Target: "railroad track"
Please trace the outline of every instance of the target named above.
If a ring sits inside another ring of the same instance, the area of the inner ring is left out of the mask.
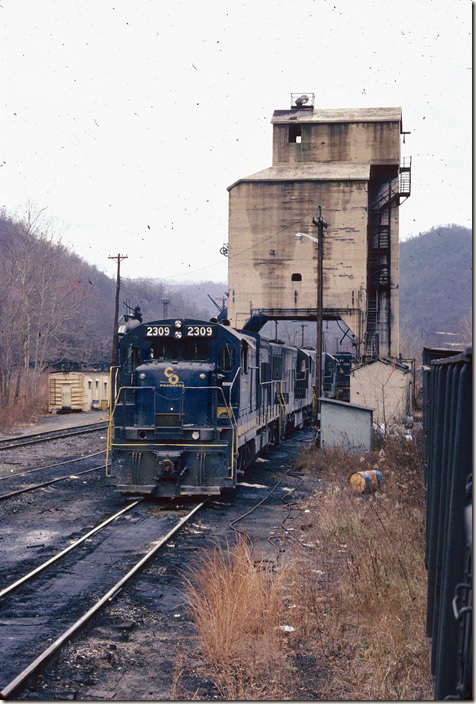
[[[36,673],[96,614],[108,604],[172,537],[185,524],[205,505],[206,500],[195,506],[178,520],[172,528],[158,536],[144,554],[144,545],[138,546],[135,551],[142,555],[128,571],[106,591],[70,625],[16,675],[13,679],[3,686],[0,692],[0,698],[7,699],[16,694],[32,675]],[[11,618],[3,616],[0,625],[6,633],[2,633],[0,659],[11,669],[13,664],[25,659],[21,639],[26,637],[24,632],[30,621],[35,625],[30,627],[37,637],[37,645],[51,639],[50,634],[36,632],[36,628],[43,625],[37,608],[31,606],[32,595],[28,591],[26,599],[18,600],[18,607],[13,603]],[[0,600],[11,596],[15,600],[15,592],[31,582],[39,574],[109,525],[142,502],[140,499],[97,526],[77,541],[0,592]],[[47,630],[58,618],[54,608],[58,609],[57,599],[58,592],[63,593],[61,589],[67,579],[71,580],[70,573],[73,572],[73,581],[79,591],[79,595],[64,592],[77,610],[79,598],[84,594],[81,590],[82,585],[78,575],[74,573],[74,567],[56,576],[56,583],[49,584],[46,592],[52,595],[54,606],[43,605],[51,619],[47,625]],[[150,529],[148,524],[153,518],[145,518],[143,534],[147,536],[146,544],[150,546]],[[35,611],[35,619],[18,616],[17,610],[22,608],[29,615]],[[81,557],[81,576],[92,575],[83,564],[85,558]],[[5,650],[8,642],[13,643],[13,653],[8,654]],[[107,565],[107,555],[99,558],[101,564]],[[164,512],[165,527],[171,515]],[[24,626],[20,635],[17,625],[20,621]],[[90,585],[85,597],[95,588]],[[130,547],[128,542],[124,549],[126,555]],[[69,601],[65,606],[69,615]],[[114,558],[117,562],[121,559],[115,554]],[[95,549],[91,550],[90,557],[94,555]],[[23,645],[28,648],[29,642]],[[60,614],[60,618],[64,618],[64,614]],[[114,539],[111,545],[114,549]]]
[[[66,460],[59,461],[52,464],[36,467],[30,468],[17,472],[12,472],[11,474],[1,477],[0,478],[0,482],[10,480],[18,477],[37,472],[42,470],[46,470],[57,467],[86,460],[92,457],[105,453],[105,449],[97,452],[91,453],[87,455],[82,455]]]
[[[107,421],[97,423],[79,426],[64,429],[9,438],[0,440],[0,451],[33,444],[59,439],[66,437],[89,433],[106,429],[108,425]]]
[[[80,538],[76,540],[67,547],[62,550],[54,556],[8,586],[0,590],[0,599],[10,593],[17,589],[26,582],[29,581],[45,569],[57,561],[104,528],[122,515],[129,511],[143,501],[143,498],[130,504],[93,528]]]
[[[24,493],[38,489],[55,483],[69,479],[73,479],[82,475],[106,468],[106,465],[102,465],[95,467],[80,471],[75,473],[53,478],[43,482],[31,485],[28,485],[0,495],[0,502]],[[15,474],[8,478],[15,479]]]

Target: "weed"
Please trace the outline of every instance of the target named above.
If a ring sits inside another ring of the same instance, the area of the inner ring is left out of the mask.
[[[308,449],[301,453],[296,466],[305,473],[313,473],[322,480],[319,489],[299,507],[307,511],[301,530],[283,568],[273,568],[269,563],[255,564],[250,545],[241,539],[236,546],[204,552],[193,568],[186,583],[189,608],[215,683],[224,699],[292,699],[305,688],[314,699],[337,700],[426,699],[432,696],[424,622],[425,617],[426,575],[424,564],[424,487],[420,443],[410,443],[404,438],[388,437],[378,452],[355,455],[340,451]],[[354,494],[348,484],[348,476],[358,469],[380,468],[385,480],[382,490],[370,495]],[[311,657],[314,663],[306,672],[296,664]]]
[[[268,562],[255,565],[250,545],[241,538],[236,546],[204,552],[199,558],[186,581],[188,606],[205,653],[212,667],[216,686],[226,699],[244,699],[269,698],[279,686],[277,672],[281,672],[285,659],[285,637],[279,626],[283,625],[284,605],[284,581],[285,570],[275,571]]]
[[[327,699],[419,699],[432,697],[424,624],[426,589],[426,572],[424,566],[424,489],[420,442],[412,443],[401,437],[388,437],[379,452],[367,453],[361,457],[336,451],[321,453],[314,449],[303,452],[299,460],[306,470],[315,473],[324,479],[323,488],[306,503],[314,527],[305,537],[320,544],[319,559],[327,576],[320,584],[310,585],[314,571],[307,570],[308,579],[298,581],[294,598],[306,604],[306,643],[311,646],[313,633],[318,653],[324,662],[328,674],[319,697]],[[369,496],[352,493],[346,479],[352,471],[378,467],[384,475],[385,483],[381,491]]]

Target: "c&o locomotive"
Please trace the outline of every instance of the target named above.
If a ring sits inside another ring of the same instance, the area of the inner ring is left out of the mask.
[[[311,413],[315,368],[315,352],[267,340],[257,333],[237,331],[222,323],[184,319],[174,319],[141,324],[136,320],[129,320],[119,329],[122,334],[118,347],[118,366],[111,369],[113,391],[108,446],[117,488],[124,493],[170,497],[219,494],[223,489],[235,487],[238,473],[246,468],[260,452],[283,438],[286,432],[302,426]]]

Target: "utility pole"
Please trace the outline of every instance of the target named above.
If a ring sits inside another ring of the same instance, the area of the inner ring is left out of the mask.
[[[314,411],[314,419],[317,436],[317,444],[320,445],[320,435],[321,409],[320,398],[322,394],[322,374],[321,370],[322,360],[322,332],[323,298],[323,247],[324,231],[328,226],[322,216],[321,205],[317,206],[317,217],[313,217],[312,222],[318,229],[317,256],[318,267],[317,298],[316,323],[317,330],[316,359],[316,382],[315,387],[316,401]]]
[[[118,340],[118,328],[119,306],[120,282],[120,265],[122,261],[129,257],[126,255],[122,255],[119,253],[115,256],[108,256],[108,259],[111,259],[117,261],[117,270],[116,293],[115,306],[114,329],[113,333],[112,360],[112,366],[116,365],[117,346]]]
[[[307,326],[307,324],[300,324],[300,326],[302,329],[302,334],[301,347],[304,347],[304,330]]]
[[[167,309],[169,302],[170,304],[170,299],[168,298],[163,297],[162,299],[161,297],[161,302],[163,305],[163,318],[166,319],[167,317]]]

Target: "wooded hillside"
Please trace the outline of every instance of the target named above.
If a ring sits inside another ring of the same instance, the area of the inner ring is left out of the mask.
[[[4,408],[27,397],[35,386],[35,377],[47,368],[72,362],[87,365],[109,362],[111,358],[114,306],[116,282],[66,248],[53,234],[50,226],[39,214],[29,211],[23,220],[13,219],[4,212],[0,214],[0,402]],[[120,314],[127,310],[124,300],[132,306],[141,305],[145,319],[161,318],[163,311],[162,298],[170,299],[168,316],[209,317],[214,308],[210,300],[207,310],[194,302],[193,292],[173,291],[165,282],[133,279],[122,279]]]
[[[413,337],[422,348],[423,344],[444,347],[451,343],[469,343],[471,329],[472,293],[472,231],[456,224],[438,227],[402,242],[400,246],[400,326],[402,345],[408,344]],[[457,335],[446,335],[436,334],[441,332],[452,333]]]
[[[62,245],[39,215],[29,212],[22,221],[0,212],[0,298],[1,320],[0,353],[0,401],[4,406],[26,394],[21,385],[35,386],[34,376],[47,368],[69,362],[87,365],[110,362],[111,354],[115,288],[115,281]],[[472,245],[471,230],[455,225],[436,228],[401,243],[400,274],[400,316],[401,348],[404,356],[420,357],[423,345],[441,346],[469,344],[471,337],[472,264]],[[141,307],[145,321],[163,318],[165,298],[168,318],[184,316],[209,319],[225,301],[226,283],[206,282],[169,283],[162,281],[123,278],[121,284],[120,315],[128,310],[126,305]],[[281,322],[277,335],[290,344],[301,344],[302,327],[299,323]],[[325,327],[326,345],[331,352],[346,347],[342,329]],[[314,325],[305,326],[304,344],[314,344]],[[273,338],[277,332],[270,322],[264,332]],[[458,333],[452,336],[437,335],[441,332]]]

